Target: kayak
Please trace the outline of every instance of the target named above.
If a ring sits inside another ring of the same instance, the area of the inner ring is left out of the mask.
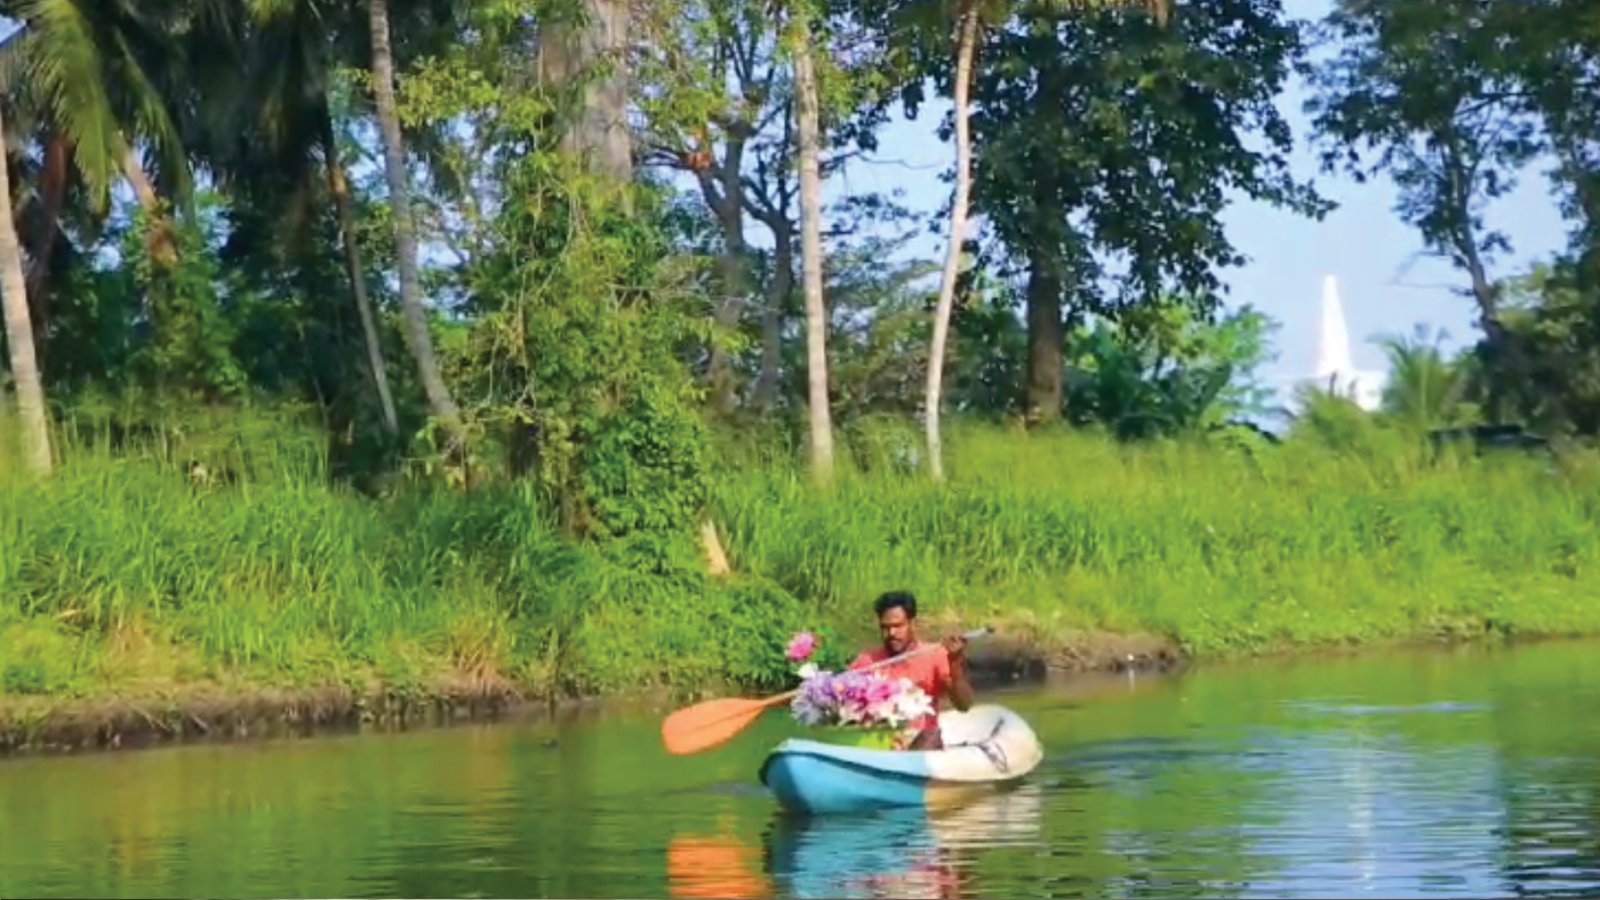
[[[936,806],[1020,780],[1034,770],[1042,760],[1043,748],[1032,729],[1017,713],[996,704],[975,705],[966,712],[946,711],[938,715],[945,748],[931,751],[903,751],[859,747],[798,738],[783,741],[768,754],[759,771],[759,778],[785,809],[808,813],[854,812],[893,807]]]

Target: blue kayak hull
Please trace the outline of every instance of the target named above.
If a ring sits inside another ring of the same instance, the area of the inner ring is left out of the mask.
[[[842,813],[901,807],[938,805],[1023,778],[1042,761],[1043,750],[1032,730],[1014,712],[995,705],[982,705],[964,713],[946,712],[939,716],[946,748],[928,751],[886,750],[801,739],[785,740],[770,753],[760,769],[759,778],[784,809],[805,813]]]
[[[920,806],[925,803],[926,787],[931,779],[918,753],[857,749],[807,740],[790,740],[783,743],[767,758],[760,771],[760,779],[785,809],[813,814],[863,811],[873,809]],[[904,759],[894,761],[902,764],[885,768],[882,757],[891,754]]]

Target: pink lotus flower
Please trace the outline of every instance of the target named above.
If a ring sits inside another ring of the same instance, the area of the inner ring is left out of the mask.
[[[803,662],[809,659],[815,650],[816,640],[815,636],[809,632],[801,632],[793,637],[786,648],[786,656],[792,662]]]

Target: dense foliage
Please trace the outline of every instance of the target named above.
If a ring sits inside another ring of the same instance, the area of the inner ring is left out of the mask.
[[[1202,650],[1417,633],[1467,622],[1537,630],[1591,627],[1584,612],[1505,597],[1556,597],[1591,560],[1592,511],[1560,487],[1600,427],[1600,11],[1576,0],[1338,0],[1324,22],[1295,21],[1280,0],[1113,2],[623,0],[202,0],[0,0],[0,276],[6,316],[0,443],[1,692],[69,690],[138,634],[172,650],[166,677],[211,679],[230,666],[313,680],[363,671],[400,684],[413,666],[486,672],[555,689],[774,677],[766,661],[781,630],[901,581],[943,598],[974,590],[1088,627],[1157,629]],[[1386,342],[1395,375],[1376,418],[1335,397],[1307,395],[1282,447],[1240,423],[1279,412],[1253,372],[1270,354],[1271,321],[1222,297],[1222,269],[1248,263],[1229,238],[1223,213],[1242,197],[1317,217],[1330,205],[1287,166],[1294,143],[1279,101],[1297,67],[1311,79],[1311,119],[1328,167],[1396,181],[1400,216],[1456,268],[1483,331],[1478,345],[1451,359],[1423,336]],[[925,223],[898,198],[856,193],[825,204],[821,186],[878,145],[884,124],[927,107],[930,92],[953,96],[974,228],[956,226],[944,276],[916,243]],[[1496,274],[1509,240],[1484,205],[1544,165],[1571,246],[1527,273]],[[1561,468],[1503,470],[1427,456],[1427,431],[1486,423],[1527,426],[1557,441]],[[707,576],[696,540],[722,534],[735,576]],[[1184,477],[1207,481],[1204,523],[1182,505]],[[1362,582],[1342,600],[1327,590],[1333,570]],[[940,449],[939,432],[991,428]]]

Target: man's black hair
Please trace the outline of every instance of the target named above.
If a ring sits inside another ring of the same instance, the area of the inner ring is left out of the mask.
[[[913,593],[902,591],[892,591],[882,594],[874,603],[875,614],[880,617],[889,610],[896,607],[903,608],[908,619],[915,619],[917,615],[917,601]]]

